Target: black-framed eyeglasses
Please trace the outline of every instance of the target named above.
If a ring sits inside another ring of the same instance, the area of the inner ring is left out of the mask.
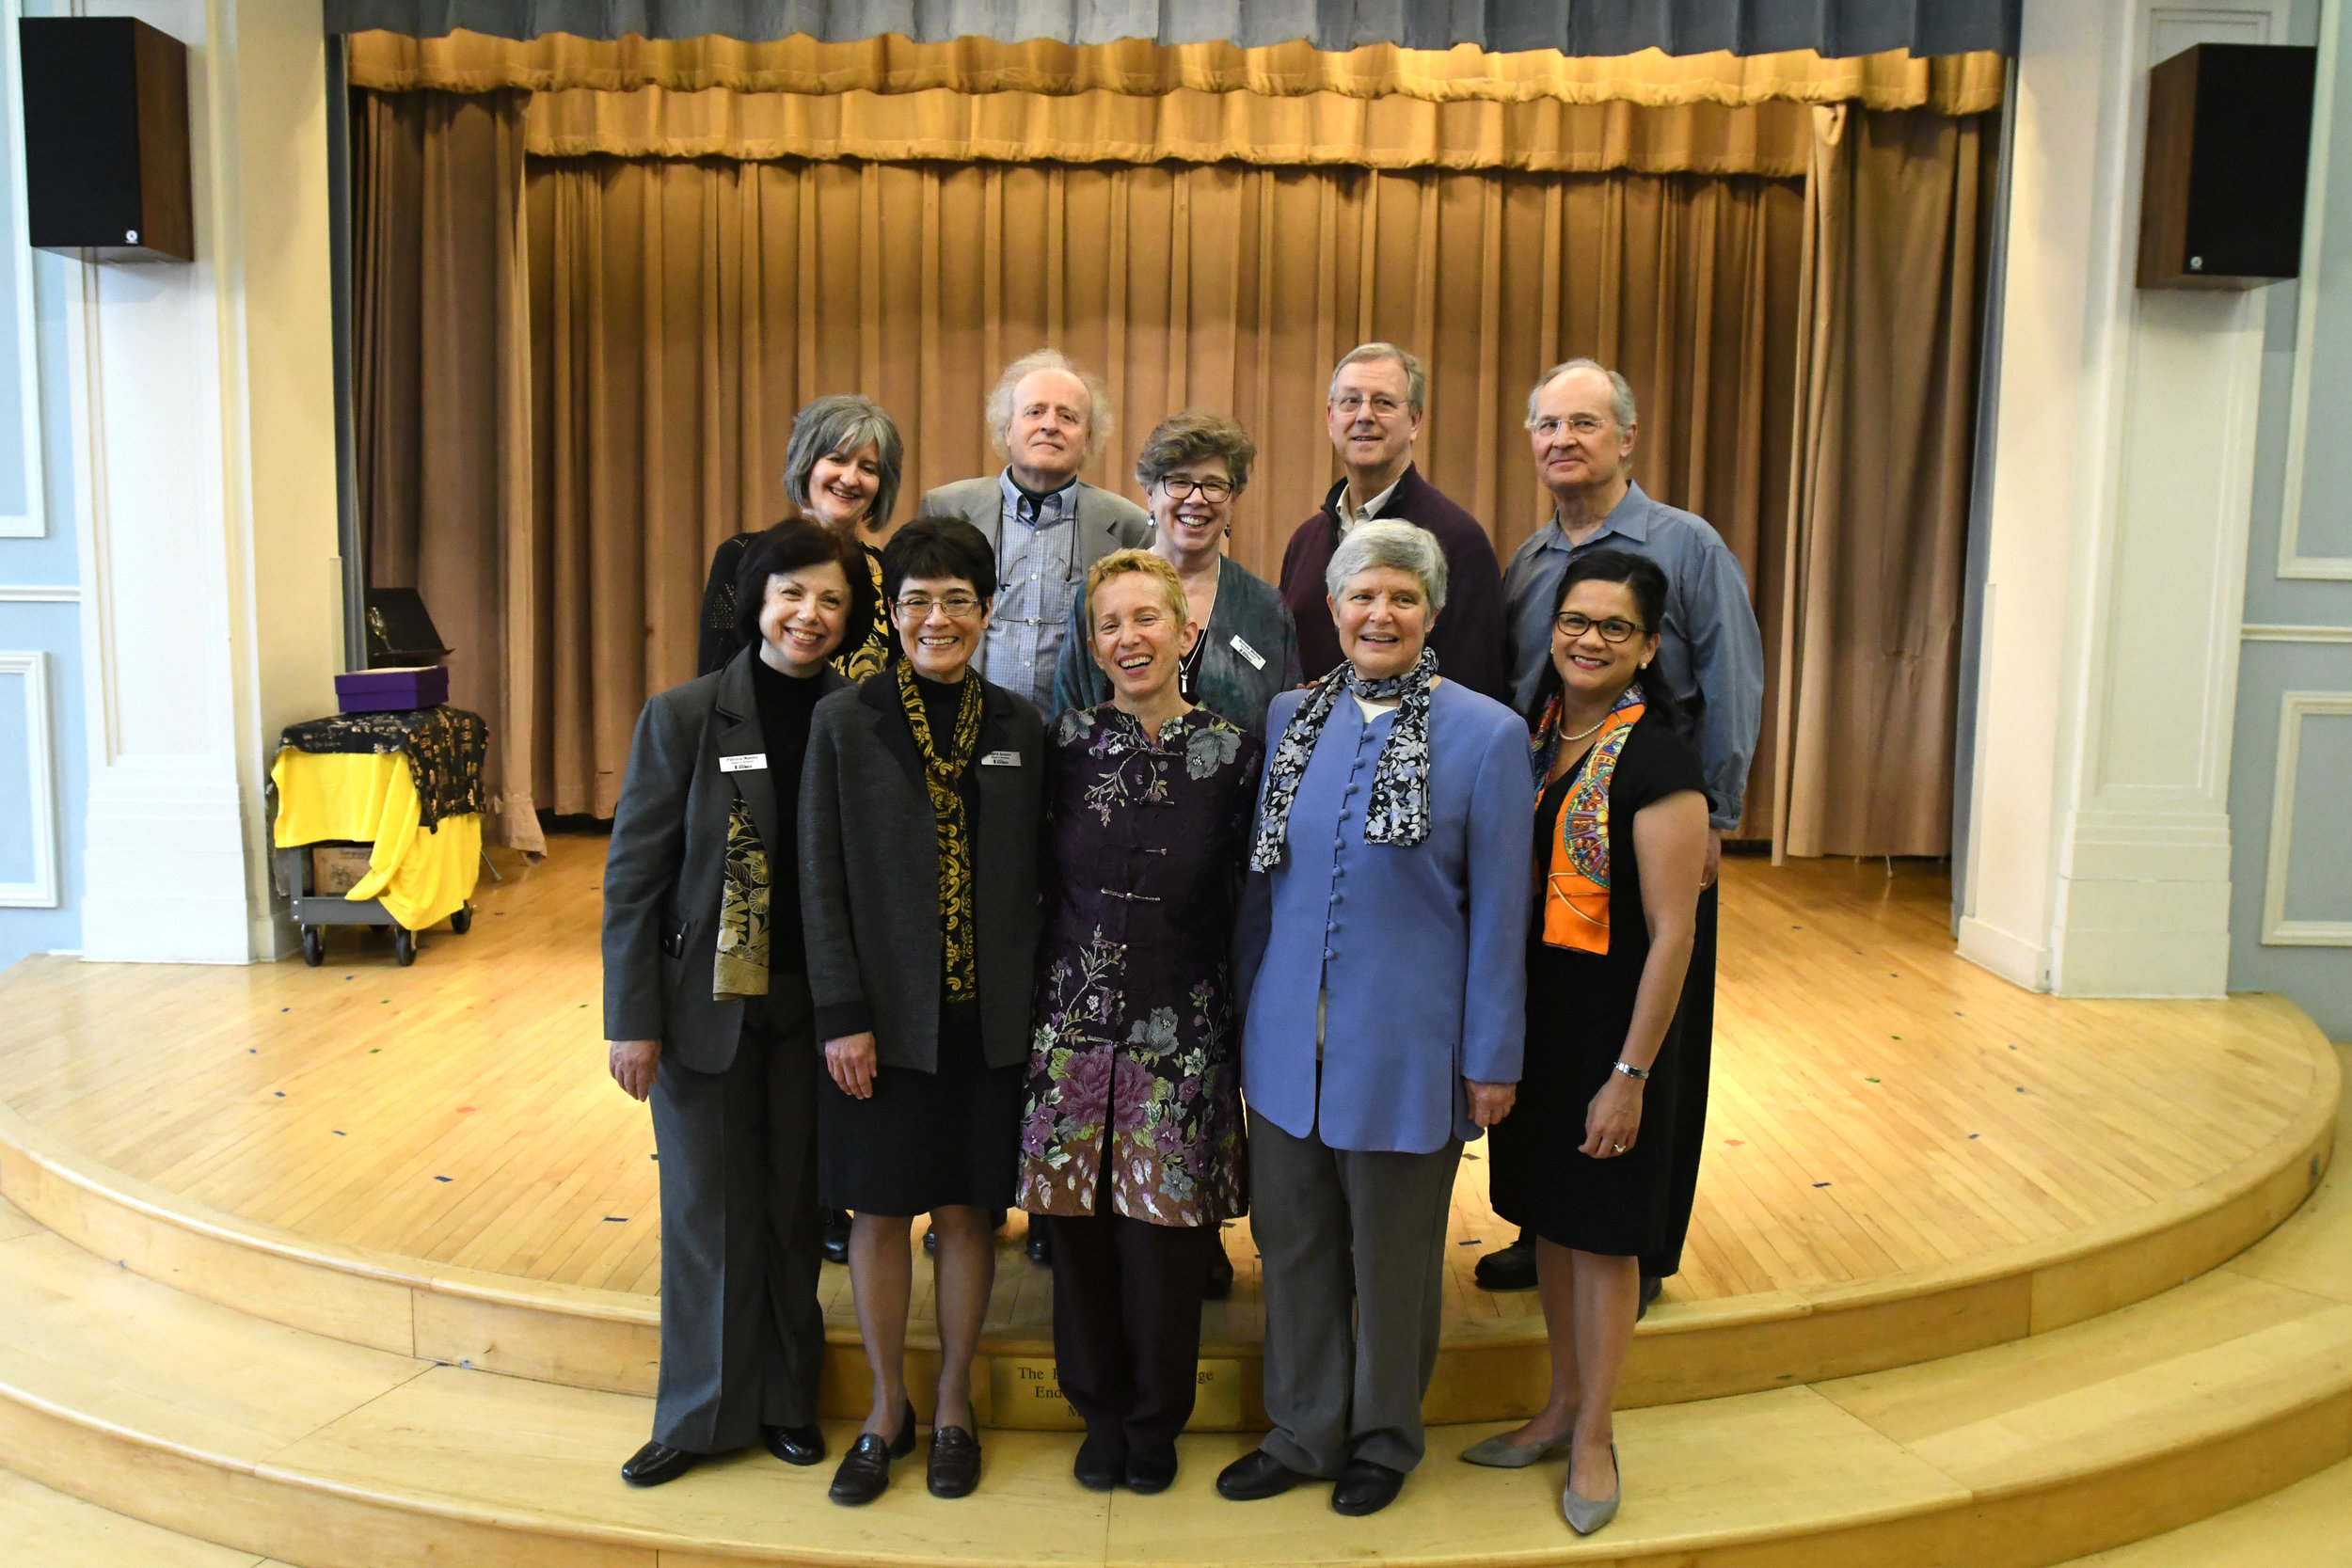
[[[1166,475],[1159,482],[1169,499],[1180,502],[1191,498],[1197,493],[1211,503],[1227,500],[1234,493],[1234,484],[1229,480],[1212,478],[1197,480],[1184,475]]]
[[[1597,621],[1579,612],[1562,612],[1554,617],[1553,625],[1558,632],[1571,639],[1581,637],[1586,631],[1597,629],[1604,642],[1620,645],[1646,629],[1637,623],[1613,617]]]

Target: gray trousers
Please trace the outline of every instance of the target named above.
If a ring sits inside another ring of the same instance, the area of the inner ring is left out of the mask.
[[[1331,1149],[1316,1136],[1295,1137],[1252,1112],[1250,1119],[1251,1188],[1261,1198],[1250,1219],[1263,1261],[1265,1318],[1263,1397],[1272,1430],[1260,1446],[1285,1465],[1313,1477],[1334,1479],[1351,1459],[1368,1460],[1403,1472],[1417,1466],[1425,1449],[1420,1407],[1433,1372],[1439,1342],[1447,1221],[1462,1146],[1457,1139],[1428,1154]]]
[[[802,1426],[816,1423],[825,1328],[816,1291],[822,1264],[822,1217],[816,1199],[815,1078],[821,1069],[804,979],[778,974],[765,1008],[750,1004],[736,1056],[725,1072],[702,1074],[664,1053],[650,1102],[660,1167],[660,1365],[652,1436],[667,1446],[700,1454],[723,1453],[759,1441],[761,1425]]]

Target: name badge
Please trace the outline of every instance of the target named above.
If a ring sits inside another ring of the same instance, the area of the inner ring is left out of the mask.
[[[769,765],[766,754],[762,752],[723,756],[719,760],[723,773],[732,773],[754,770],[766,770]]]
[[[1235,634],[1231,640],[1231,645],[1233,650],[1249,662],[1254,670],[1263,670],[1266,659],[1239,635]]]
[[[984,754],[980,759],[980,766],[1017,767],[1021,765],[1020,754],[1015,751],[998,751]]]

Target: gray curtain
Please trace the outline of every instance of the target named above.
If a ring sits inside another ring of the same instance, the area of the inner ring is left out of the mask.
[[[558,32],[605,40],[633,34],[658,40],[715,36],[759,42],[801,35],[836,43],[895,33],[923,43],[979,36],[1004,44],[1046,39],[1082,46],[1145,38],[1164,46],[1219,41],[1255,48],[1304,40],[1327,52],[1382,43],[1439,50],[1469,42],[1491,53],[1555,49],[1572,56],[1616,56],[1655,47],[1672,55],[1724,51],[1745,55],[1807,49],[1836,58],[1904,49],[1915,56],[2015,51],[2020,0],[325,0],[328,33],[383,30],[414,37],[439,37],[459,29],[514,40]]]

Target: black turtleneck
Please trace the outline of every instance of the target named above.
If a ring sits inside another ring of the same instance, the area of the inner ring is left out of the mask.
[[[771,883],[771,964],[778,972],[805,973],[803,933],[798,885],[797,809],[814,708],[823,687],[816,673],[803,679],[787,675],[768,664],[755,646],[750,657],[756,707],[776,800],[779,844],[767,844]]]

